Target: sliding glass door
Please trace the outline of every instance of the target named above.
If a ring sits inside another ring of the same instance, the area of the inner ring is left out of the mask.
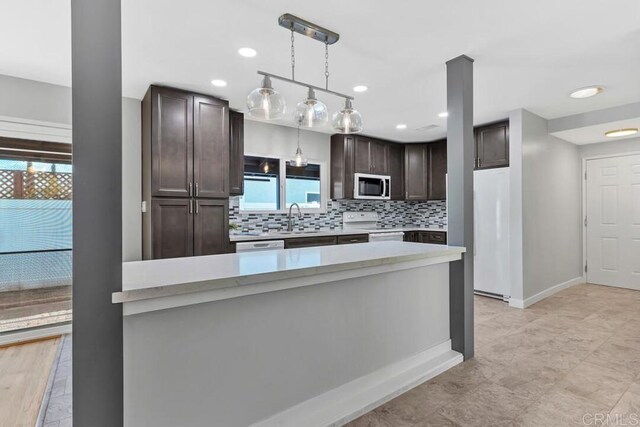
[[[0,138],[0,334],[70,322],[71,318],[71,305],[72,195],[71,146],[67,144]]]

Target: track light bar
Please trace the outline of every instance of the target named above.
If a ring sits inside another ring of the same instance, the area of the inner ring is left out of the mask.
[[[262,71],[257,71],[257,74],[264,76],[267,76],[273,79],[279,80],[315,90],[341,97],[345,99],[354,100],[354,97],[341,93],[330,90],[310,84],[277,75],[270,73]]]

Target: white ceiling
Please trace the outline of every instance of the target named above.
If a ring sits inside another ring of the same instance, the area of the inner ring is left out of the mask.
[[[550,134],[578,145],[582,145],[607,141],[612,141],[624,139],[638,138],[639,134],[636,134],[624,137],[617,137],[613,138],[604,136],[606,132],[614,130],[632,128],[640,129],[640,118],[633,118],[624,120],[616,121],[600,124],[596,124],[555,132],[550,132]]]
[[[370,91],[356,95],[354,106],[363,113],[366,134],[402,141],[430,140],[445,136],[446,120],[436,115],[446,109],[445,61],[464,53],[475,59],[475,124],[506,118],[510,109],[525,108],[548,119],[640,101],[640,1],[634,0],[607,2],[600,0],[538,0],[534,1],[484,0],[375,2],[362,0],[327,0],[323,2],[272,0],[123,0],[123,95],[141,99],[150,83],[166,84],[204,92],[229,99],[232,108],[243,109],[246,95],[259,84],[257,68],[286,76],[290,71],[289,33],[277,25],[277,17],[287,11],[340,33],[342,39],[330,49],[331,89],[349,93],[356,84],[368,85]],[[3,24],[0,28],[0,73],[9,75],[70,86],[70,0],[3,0],[2,7]],[[300,36],[296,37],[296,78],[323,86],[323,44]],[[573,88],[600,83],[607,90],[593,99],[575,100],[566,96]],[[274,87],[286,96],[290,111],[304,94],[304,89],[276,82]],[[259,55],[251,60],[238,56],[237,49],[244,46],[254,47]],[[332,112],[339,108],[339,99],[321,95]],[[217,77],[230,83],[224,88],[213,88],[209,82]],[[423,132],[414,130],[429,124],[439,125],[435,130]],[[409,125],[405,132],[394,129],[399,122]]]

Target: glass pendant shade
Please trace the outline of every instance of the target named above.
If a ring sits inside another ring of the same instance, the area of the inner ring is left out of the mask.
[[[307,99],[297,104],[296,108],[295,117],[296,121],[300,123],[302,126],[309,127],[315,127],[320,126],[328,122],[328,110],[325,104],[316,98],[313,89],[309,88]]]
[[[289,162],[290,166],[301,167],[306,167],[308,164],[308,162],[302,151],[300,147],[298,145],[294,158]]]
[[[332,120],[332,125],[335,130],[343,134],[350,134],[357,133],[362,131],[362,116],[357,110],[353,109],[352,104],[350,99],[346,99],[344,108],[333,115]]]
[[[283,96],[272,88],[270,77],[265,76],[262,82],[262,87],[253,90],[247,97],[247,105],[249,114],[253,117],[268,120],[272,120],[280,118],[284,116],[286,105]]]

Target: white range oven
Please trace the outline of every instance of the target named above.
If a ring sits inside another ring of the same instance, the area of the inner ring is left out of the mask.
[[[354,199],[390,200],[391,176],[356,173],[354,176]]]
[[[379,215],[375,212],[343,212],[343,230],[367,230],[369,235],[369,242],[394,241],[404,241],[404,232],[391,229],[378,228]]]

